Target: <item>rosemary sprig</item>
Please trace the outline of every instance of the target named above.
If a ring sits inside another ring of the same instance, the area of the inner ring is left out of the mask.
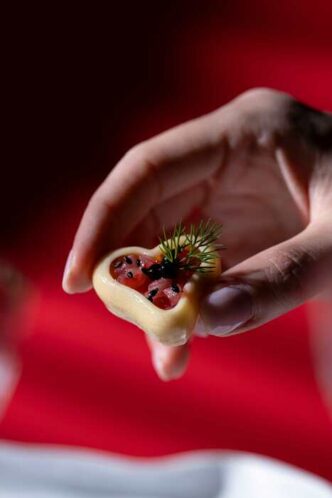
[[[209,219],[207,222],[201,221],[198,226],[191,224],[186,233],[182,222],[178,223],[173,229],[173,233],[167,236],[165,228],[163,230],[163,237],[160,241],[160,247],[165,259],[169,262],[177,265],[178,269],[185,269],[197,271],[203,273],[212,272],[215,266],[214,261],[217,256],[218,251],[225,246],[216,243],[220,236],[222,231],[222,226]],[[185,257],[179,258],[180,253],[185,247],[188,251]],[[184,236],[184,240],[181,240]]]

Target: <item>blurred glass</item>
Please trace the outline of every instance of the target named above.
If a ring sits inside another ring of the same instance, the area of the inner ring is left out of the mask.
[[[18,352],[18,348],[21,335],[23,315],[24,310],[28,293],[28,286],[26,281],[20,273],[10,265],[4,261],[0,261],[0,421],[3,416],[6,408],[11,399],[20,376],[21,369],[21,365]]]
[[[310,302],[308,306],[309,314],[309,320],[311,335],[311,340],[313,359],[316,377],[324,401],[332,418],[332,295],[326,295],[318,301]]]

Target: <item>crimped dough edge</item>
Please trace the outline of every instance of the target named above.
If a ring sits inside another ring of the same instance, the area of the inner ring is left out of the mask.
[[[202,284],[216,280],[220,274],[220,258],[216,255],[215,268],[210,274],[194,274],[185,285],[183,294],[176,306],[169,310],[162,310],[149,301],[144,295],[137,291],[117,282],[109,272],[111,262],[121,256],[132,254],[142,254],[153,257],[157,256],[161,253],[159,245],[152,249],[148,249],[136,246],[125,247],[115,250],[104,257],[95,268],[92,279],[94,290],[110,312],[136,325],[151,337],[166,345],[177,346],[185,344],[191,335],[197,319],[199,307],[199,300]]]

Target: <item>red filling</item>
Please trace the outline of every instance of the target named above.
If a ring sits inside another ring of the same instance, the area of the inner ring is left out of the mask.
[[[186,257],[187,253],[186,248],[179,254],[176,263],[170,263],[161,255],[154,258],[140,254],[131,254],[117,258],[110,264],[110,272],[113,278],[120,283],[138,291],[159,308],[166,310],[172,308],[177,304],[183,293],[183,288],[185,284],[193,274],[193,270],[181,268],[181,263]]]

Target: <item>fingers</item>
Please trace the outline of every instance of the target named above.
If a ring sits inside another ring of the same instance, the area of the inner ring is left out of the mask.
[[[160,379],[164,381],[174,380],[180,378],[184,373],[187,367],[189,359],[189,345],[188,343],[182,346],[178,346],[174,347],[170,346],[165,346],[148,336],[146,336],[147,340],[152,356],[152,362],[155,370]]]
[[[148,162],[141,156],[131,154],[127,156],[118,164],[105,181],[92,197],[85,211],[75,237],[73,247],[65,271],[63,282],[63,289],[68,292],[82,292],[89,289],[93,266],[107,249],[121,244],[121,242],[147,213],[154,203],[157,203],[160,194],[159,185],[149,166]]]
[[[131,232],[129,237],[125,240],[124,245],[132,245],[146,247],[152,247],[158,244],[158,239],[163,226],[166,230],[174,227],[179,221],[188,219],[195,209],[202,207],[209,194],[209,188],[203,183],[195,186],[187,190],[182,193],[172,197],[153,208],[139,225]]]
[[[222,151],[220,136],[214,123],[216,115],[212,114],[179,126],[133,148],[116,166],[90,200],[76,234],[63,281],[64,290],[68,292],[82,292],[90,288],[92,270],[98,259],[109,250],[120,246],[125,238],[143,221],[156,206],[200,183],[212,175],[220,166]]]
[[[314,225],[310,225],[302,232],[291,239],[268,249],[246,260],[224,273],[220,282],[204,299],[201,306],[201,318],[208,332],[213,335],[224,336],[249,330],[269,321],[294,308],[320,293],[330,283],[332,271],[332,235],[331,224],[323,223]]]

